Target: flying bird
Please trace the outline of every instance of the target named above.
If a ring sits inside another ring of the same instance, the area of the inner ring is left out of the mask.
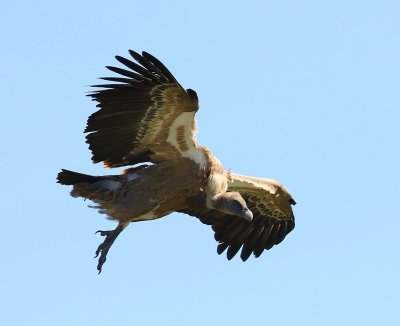
[[[119,223],[114,230],[96,231],[105,238],[96,251],[98,259],[97,271],[101,272],[110,248],[118,236],[130,223],[157,219],[174,212],[186,213],[199,219],[202,223],[210,225],[218,242],[217,253],[221,254],[226,250],[229,261],[241,250],[240,257],[245,262],[252,254],[258,258],[263,252],[280,243],[295,226],[295,222],[292,207],[296,202],[281,182],[270,179],[240,175],[225,169],[207,147],[201,146],[196,142],[196,124],[195,115],[199,108],[197,93],[191,89],[184,89],[170,72],[158,59],[146,52],[139,53],[129,50],[131,59],[115,56],[124,68],[106,66],[117,76],[100,78],[106,83],[92,86],[96,90],[88,94],[97,104],[98,111],[89,116],[85,132],[94,163],[103,162],[105,167],[112,168],[130,166],[118,175],[93,176],[62,169],[56,178],[60,184],[74,186],[70,195],[91,200],[99,211]]]

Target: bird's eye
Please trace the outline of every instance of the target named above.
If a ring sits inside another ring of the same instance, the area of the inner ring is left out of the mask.
[[[233,202],[233,206],[237,209],[241,209],[242,207],[241,203],[237,200],[234,200]]]

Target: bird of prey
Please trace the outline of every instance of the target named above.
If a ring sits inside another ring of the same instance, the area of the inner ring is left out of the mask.
[[[194,216],[203,223],[211,226],[218,244],[217,251],[219,255],[227,250],[227,259],[231,259],[241,250],[240,257],[245,262],[252,254],[258,258],[264,251],[281,242],[295,226],[294,217],[291,206],[296,203],[286,188],[276,180],[241,175],[225,170],[220,161],[205,147],[197,144],[195,115],[199,108],[198,96],[194,90],[183,88],[168,69],[155,57],[146,52],[139,53],[129,50],[131,59],[115,56],[124,68],[106,66],[117,76],[100,78],[106,83],[94,86],[96,90],[88,94],[97,103],[98,111],[89,116],[85,132],[94,163],[103,162],[107,168],[130,166],[118,175],[93,176],[62,169],[56,178],[60,184],[74,186],[70,194],[74,197],[83,197],[96,203],[95,207],[110,219],[118,222],[118,227],[109,231],[97,231],[105,238],[96,251],[96,257],[99,256],[97,269],[100,274],[108,252],[117,237],[130,223],[158,219],[176,211]]]

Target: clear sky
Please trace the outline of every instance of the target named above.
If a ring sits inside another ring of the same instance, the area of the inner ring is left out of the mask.
[[[1,129],[1,200],[2,206],[0,290],[0,325],[400,325],[400,248],[399,177],[400,155],[400,3],[396,1],[170,1],[6,1],[0,10],[1,66],[0,90]],[[175,213],[161,220],[132,225],[119,237],[111,250],[101,276],[97,275],[94,253],[102,238],[94,231],[114,228],[115,224],[87,206],[88,202],[69,197],[69,188],[55,184],[55,176],[62,167],[94,175],[115,173],[92,163],[83,132],[88,115],[95,111],[95,106],[85,94],[98,77],[109,75],[104,66],[117,64],[113,55],[127,55],[130,48],[137,51],[146,50],[164,62],[184,87],[196,89],[201,102],[198,118],[200,143],[209,146],[227,168],[239,173],[278,179],[286,185],[298,203],[295,207],[296,228],[282,243],[257,259],[227,261],[224,256],[218,256],[212,230],[194,218]]]

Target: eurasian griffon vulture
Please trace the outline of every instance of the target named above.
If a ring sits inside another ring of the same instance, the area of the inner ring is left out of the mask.
[[[241,260],[246,261],[252,253],[257,258],[264,251],[281,242],[294,227],[295,223],[291,206],[296,202],[282,184],[274,180],[240,175],[225,170],[219,160],[205,147],[198,145],[195,136],[196,130],[195,115],[199,107],[196,92],[182,87],[167,68],[156,58],[144,51],[141,55],[133,51],[128,51],[135,62],[119,56],[115,58],[127,68],[106,67],[121,76],[101,78],[111,83],[93,86],[100,88],[88,95],[98,103],[99,110],[89,117],[85,131],[94,164],[102,161],[107,168],[137,165],[124,170],[121,175],[92,176],[62,169],[57,178],[59,183],[73,186],[71,196],[87,198],[96,203],[95,208],[119,223],[116,229],[109,231],[97,231],[106,238],[96,251],[96,257],[100,255],[97,268],[100,274],[108,252],[114,241],[129,223],[157,219],[174,212],[182,212],[196,217],[202,222],[213,228],[218,245],[217,252],[221,255],[227,248],[227,259],[232,259],[241,248]]]

